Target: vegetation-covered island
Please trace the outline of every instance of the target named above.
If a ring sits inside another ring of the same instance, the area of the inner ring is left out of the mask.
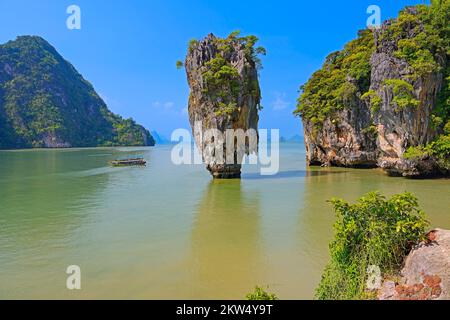
[[[0,46],[0,149],[35,148],[84,147],[109,146],[145,146],[154,145],[154,140],[148,130],[137,124],[131,119],[124,119],[108,110],[107,106],[95,91],[92,85],[81,76],[70,63],[65,60],[50,44],[40,37],[34,36],[21,36],[16,39]]]
[[[308,163],[312,165],[329,165],[353,167],[382,167],[390,174],[410,177],[450,175],[450,43],[449,24],[450,0],[435,0],[430,6],[420,5],[404,8],[396,19],[388,20],[380,28],[361,30],[357,39],[348,43],[343,50],[330,54],[321,69],[314,73],[308,82],[301,87],[301,94],[295,114],[301,116],[304,126]]]

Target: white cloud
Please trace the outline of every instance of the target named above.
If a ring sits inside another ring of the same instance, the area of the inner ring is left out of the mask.
[[[152,103],[152,106],[155,108],[160,108],[165,110],[169,110],[173,109],[174,105],[174,102],[169,101],[165,102],[156,101]]]
[[[275,94],[275,99],[273,103],[272,102],[273,107],[273,110],[278,111],[282,110],[288,107],[291,104],[287,101],[286,100],[286,93],[282,92],[283,93],[277,92]]]
[[[181,109],[175,108],[175,103],[171,101],[162,102],[160,101],[155,101],[153,102],[152,103],[152,107],[155,108],[162,110],[162,111],[174,114],[183,116],[188,115],[188,109],[189,108],[185,107]]]

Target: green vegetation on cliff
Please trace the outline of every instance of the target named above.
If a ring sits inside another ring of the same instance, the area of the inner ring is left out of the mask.
[[[450,120],[450,67],[449,63],[450,51],[450,0],[437,0],[432,2],[432,6],[419,5],[415,7],[414,14],[409,10],[404,10],[400,13],[398,18],[394,20],[385,33],[383,33],[383,37],[388,37],[397,43],[396,57],[404,60],[412,67],[413,73],[408,77],[414,80],[425,77],[434,73],[441,73],[443,76],[442,90],[438,93],[438,98],[434,108],[432,121],[437,130],[442,134],[445,126]],[[397,90],[395,99],[404,101],[403,105],[407,105],[418,106],[419,102],[412,97],[413,88],[406,89],[407,84],[402,86],[404,90]],[[406,33],[407,29],[409,34],[415,35],[410,38]],[[438,144],[446,143],[442,140]],[[401,107],[402,103],[396,103]],[[434,148],[431,144],[428,148]],[[435,153],[441,153],[438,149]],[[439,136],[437,140],[442,139]],[[405,98],[405,94],[409,96]],[[406,101],[410,98],[410,102]]]
[[[203,78],[205,82],[205,92],[218,100],[218,109],[216,112],[217,116],[233,114],[237,107],[237,101],[230,100],[230,97],[237,97],[241,89],[239,83],[240,76],[236,67],[232,65],[227,57],[233,51],[233,47],[243,47],[247,61],[254,64],[258,69],[262,68],[262,64],[258,55],[267,53],[263,47],[255,47],[258,40],[257,36],[252,35],[241,37],[239,31],[234,31],[226,38],[216,38],[217,46],[218,51],[213,59],[206,63],[206,68],[203,72]],[[251,84],[251,94],[260,97],[260,92],[259,84]]]
[[[240,36],[240,31],[235,31],[225,38],[210,38],[214,41],[217,50],[214,57],[206,63],[202,72],[204,92],[214,100],[217,101],[217,107],[216,114],[219,116],[233,114],[237,108],[237,102],[234,97],[238,97],[241,90],[240,81],[240,75],[236,66],[231,63],[231,54],[237,49],[242,49],[247,62],[258,69],[262,69],[262,63],[259,55],[266,55],[266,50],[262,47],[255,47],[259,39],[255,35],[244,36]],[[249,83],[250,80],[245,79],[246,83],[245,87],[248,88],[248,94],[255,96],[259,100],[261,95],[259,85],[256,80]],[[189,51],[193,51],[199,43],[196,39],[189,41]],[[184,64],[180,61],[176,61],[177,68],[181,68]],[[243,74],[251,79],[251,75],[244,71]]]
[[[327,58],[322,69],[314,73],[308,82],[301,87],[302,94],[298,100],[298,104],[295,113],[310,120],[316,125],[320,126],[326,118],[330,117],[337,111],[342,110],[347,106],[352,106],[352,102],[356,100],[362,94],[369,90],[371,69],[370,62],[370,58],[374,49],[374,42],[373,35],[371,30],[365,30],[359,32],[358,38],[348,43],[342,51],[331,53]]]
[[[444,170],[450,170],[450,102],[450,0],[437,0],[432,2],[431,6],[421,5],[406,8],[400,12],[398,18],[387,21],[380,30],[373,31],[368,29],[359,32],[358,38],[348,43],[343,50],[330,54],[321,69],[314,73],[307,83],[302,86],[297,108],[294,113],[313,125],[315,129],[321,128],[325,120],[330,120],[334,123],[338,122],[338,112],[345,109],[357,108],[366,104],[370,106],[371,118],[375,120],[381,108],[391,108],[396,112],[416,110],[426,106],[428,101],[433,101],[433,109],[429,119],[422,119],[429,122],[436,131],[435,140],[428,145],[420,146],[411,146],[404,156],[410,160],[425,156],[434,156]],[[387,78],[377,87],[373,88],[371,81],[371,56],[382,48],[390,57],[385,57],[385,64],[397,65],[402,78]],[[442,77],[442,85],[437,93],[437,99],[421,94],[429,83],[439,83]]]
[[[316,292],[316,298],[325,300],[344,299],[361,299],[374,298],[373,293],[368,290],[367,282],[372,271],[379,268],[381,277],[396,276],[405,258],[412,246],[425,238],[428,223],[425,218],[425,214],[418,208],[418,199],[409,193],[400,194],[388,199],[376,192],[368,194],[361,198],[354,204],[350,204],[340,199],[334,199],[330,201],[337,215],[337,220],[334,226],[335,234],[334,239],[330,245],[331,260],[325,269],[319,286]]]
[[[371,71],[370,59],[375,48],[373,31],[367,29],[359,32],[358,38],[348,43],[342,51],[334,52],[328,56],[322,68],[313,74],[309,81],[301,87],[301,95],[298,100],[297,108],[294,113],[310,120],[314,123],[319,125],[335,112],[355,105],[349,102],[350,98],[370,98],[373,107],[377,109],[381,102],[381,98],[377,96],[375,91],[369,90]],[[442,72],[442,61],[446,61],[450,51],[449,17],[450,7],[450,0],[445,0],[430,7],[423,5],[416,6],[414,15],[409,9],[401,11],[398,18],[392,20],[380,37],[391,42],[397,47],[394,53],[395,57],[404,60],[411,66],[413,71],[409,77],[414,80],[434,72]],[[390,79],[384,84],[394,87],[394,99],[393,104],[399,108],[418,105],[418,101],[414,96],[414,89],[410,83],[400,79]],[[450,114],[448,87],[449,77],[449,67],[445,71],[445,81],[436,110],[441,117],[447,118]],[[413,37],[408,36],[412,33]]]
[[[0,148],[63,147],[124,146],[131,146],[154,145],[153,139],[147,130],[130,119],[126,120],[121,117],[110,112],[105,104],[95,91],[91,84],[82,77],[70,63],[63,59],[53,47],[42,38],[34,36],[23,36],[0,46]]]

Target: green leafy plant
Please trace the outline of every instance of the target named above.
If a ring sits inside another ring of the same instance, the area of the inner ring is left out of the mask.
[[[230,61],[230,54],[235,48],[243,50],[249,64],[254,64],[259,70],[262,66],[259,56],[266,54],[266,50],[262,47],[254,47],[259,40],[256,36],[250,35],[244,37],[240,36],[240,31],[233,31],[227,38],[215,38],[217,49],[215,56],[206,63],[202,72],[204,82],[203,87],[204,93],[217,102],[217,109],[214,113],[219,116],[230,116],[238,110],[237,97],[241,94],[250,94],[256,97],[260,100],[260,90],[258,81],[251,79],[241,79],[241,76],[236,68]],[[241,80],[246,84],[244,89],[240,86]],[[197,45],[197,42],[191,41],[190,46]],[[240,92],[245,89],[249,92]],[[262,107],[258,106],[259,111]]]
[[[365,92],[369,91],[371,68],[369,61],[374,49],[374,42],[373,35],[371,30],[363,30],[358,34],[358,38],[348,43],[342,51],[334,52],[328,56],[322,68],[313,74],[309,81],[300,88],[301,94],[297,103],[297,108],[293,114],[309,119],[314,125],[320,127],[325,119],[342,109],[356,106],[359,99],[360,92]]]
[[[405,152],[403,155],[404,158],[408,160],[418,160],[429,156],[429,152],[426,149],[426,148],[419,146],[415,146],[417,147],[409,147]]]
[[[196,39],[191,39],[189,42],[188,46],[188,50],[191,51],[198,45],[198,40]]]
[[[426,231],[429,225],[426,220],[424,212],[420,210],[417,198],[409,193],[395,195],[388,199],[377,192],[372,192],[359,199],[355,204],[351,204],[341,199],[332,199],[330,202],[333,206],[337,216],[337,220],[334,226],[335,236],[330,245],[331,260],[325,269],[320,283],[316,291],[316,299],[365,299],[373,297],[373,293],[367,290],[367,271],[369,266],[379,266],[383,276],[394,275],[398,272],[406,255],[410,250],[412,246],[425,238]]]
[[[408,148],[403,155],[404,158],[410,160],[419,160],[426,157],[434,157],[437,161],[439,165],[442,169],[450,170],[450,134],[445,135],[440,135],[431,143],[425,146],[416,146]]]
[[[450,120],[449,120],[444,127],[444,131],[446,134],[450,135]]]
[[[224,104],[226,103],[219,102],[219,106],[218,110],[214,111],[217,116],[222,116],[226,115],[227,116],[231,116],[237,109],[237,105],[234,103]]]
[[[431,144],[427,146],[427,148],[433,156],[435,156],[441,168],[445,169],[446,170],[450,170],[450,134],[446,135],[442,135],[440,136],[434,141]]]
[[[179,69],[183,68],[184,67],[184,63],[180,60],[176,61],[176,68]]]
[[[362,130],[362,132],[368,135],[372,136],[376,137],[374,136],[378,135],[378,127],[374,124],[372,124]]]
[[[407,108],[415,108],[419,106],[420,102],[415,98],[414,93],[414,89],[412,85],[404,80],[400,79],[388,79],[384,81],[385,86],[391,87],[394,95],[392,102],[398,112]]]
[[[257,286],[256,285],[254,292],[247,294],[246,299],[249,300],[278,300],[278,298],[275,294],[271,293],[268,293],[264,288]]]
[[[365,100],[369,102],[372,112],[373,113],[375,113],[379,111],[381,107],[382,103],[382,98],[378,95],[376,91],[372,90],[370,90],[361,96],[362,101],[363,100]]]

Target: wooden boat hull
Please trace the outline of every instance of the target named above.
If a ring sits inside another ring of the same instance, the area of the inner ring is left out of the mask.
[[[125,160],[115,160],[110,162],[111,165],[115,167],[126,166],[146,166],[146,161],[143,159],[127,159]]]

